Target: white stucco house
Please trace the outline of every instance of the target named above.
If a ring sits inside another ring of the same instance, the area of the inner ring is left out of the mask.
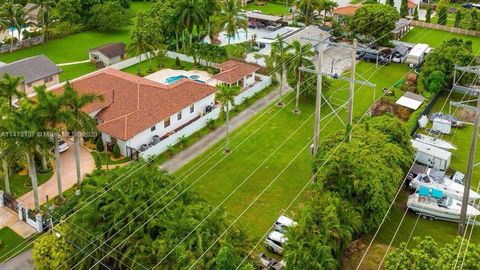
[[[118,144],[121,154],[125,156],[130,156],[158,147],[152,154],[158,154],[165,150],[167,146],[157,147],[165,140],[193,124],[198,120],[215,109],[215,96],[216,88],[210,85],[187,79],[180,80],[170,85],[166,85],[110,68],[106,68],[73,81],[71,86],[81,94],[94,94],[103,97],[103,101],[97,101],[84,108],[87,113],[98,121],[97,127],[101,134],[103,141],[111,145]],[[63,86],[52,91],[63,91]]]
[[[125,59],[126,51],[126,45],[121,42],[117,43],[111,43],[89,50],[89,60],[94,63],[101,62],[106,66],[109,66],[120,62]]]

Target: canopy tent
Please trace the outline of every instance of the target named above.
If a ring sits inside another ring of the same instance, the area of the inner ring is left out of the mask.
[[[407,92],[401,97],[396,102],[396,104],[415,110],[417,110],[421,105],[424,101],[424,98],[421,96],[420,95],[409,92]]]

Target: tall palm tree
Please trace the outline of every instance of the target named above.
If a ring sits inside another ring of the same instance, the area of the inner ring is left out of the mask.
[[[226,153],[230,152],[229,143],[229,119],[230,105],[234,103],[234,98],[239,94],[240,90],[240,86],[217,85],[216,99],[222,104],[222,108],[226,114],[226,132],[225,151]]]
[[[289,56],[292,59],[288,65],[289,72],[294,75],[297,83],[296,92],[296,102],[294,112],[296,113],[300,113],[299,106],[300,85],[303,83],[303,78],[300,69],[301,67],[305,67],[306,65],[311,63],[311,59],[315,54],[313,50],[313,47],[311,43],[307,43],[303,46],[298,40],[294,40],[288,47],[287,50],[290,51]]]
[[[15,19],[15,28],[17,29],[18,39],[20,42],[22,39],[22,30],[26,28],[34,25],[34,23],[29,15],[24,12],[26,11],[22,8],[18,10]]]
[[[305,24],[308,25],[312,24],[314,21],[314,12],[317,11],[321,11],[323,7],[323,1],[325,0],[297,0],[295,4],[297,8],[297,11]]]
[[[8,99],[9,105],[11,110],[13,107],[13,100],[15,97],[19,98],[23,96],[24,96],[24,92],[18,90],[19,85],[22,78],[20,77],[12,77],[7,73],[5,73],[0,81],[0,96],[5,98]]]
[[[327,13],[332,13],[334,9],[338,7],[338,3],[334,1],[330,0],[323,0],[323,4],[322,5],[324,13],[324,23],[326,23]]]
[[[60,134],[63,126],[70,124],[72,120],[72,117],[66,109],[66,103],[64,95],[56,95],[52,92],[47,92],[46,85],[35,87],[36,95],[38,102],[38,114],[41,120],[41,123],[48,132],[52,134],[54,146],[54,152],[56,164],[56,169],[58,193],[58,200],[62,201],[64,200],[62,188],[61,167],[61,163],[59,147]]]
[[[31,0],[32,8],[28,11],[38,10],[38,14],[39,20],[38,24],[42,27],[42,34],[44,41],[45,39],[47,30],[50,25],[51,19],[51,13],[53,8],[55,4],[55,0]]]
[[[189,35],[190,43],[192,43],[193,39],[193,34],[195,27],[199,35],[201,29],[200,28],[204,21],[205,17],[204,9],[201,7],[203,6],[200,0],[182,0],[177,4],[178,18],[179,22],[183,28],[187,30]]]
[[[205,18],[204,22],[205,26],[206,34],[210,36],[211,38],[211,34],[212,26],[214,23],[214,16],[220,12],[221,10],[220,0],[201,0],[201,5]]]
[[[18,4],[14,4],[11,2],[7,2],[2,6],[0,6],[0,18],[2,18],[3,23],[6,27],[6,28],[10,30],[10,43],[11,47],[10,48],[10,52],[12,52],[13,51],[14,31],[17,26],[17,18],[21,15],[22,11],[22,6]]]
[[[83,110],[86,106],[99,99],[97,96],[88,94],[80,95],[78,93],[72,86],[68,81],[65,87],[64,94],[65,102],[72,119],[68,124],[68,129],[74,131],[74,147],[76,167],[77,179],[77,183],[80,187],[81,178],[80,155],[80,143],[81,133],[87,131],[91,131],[96,129],[96,124],[94,120],[86,113]]]
[[[138,57],[138,64],[137,75],[141,75],[141,69],[142,55],[150,50],[149,47],[148,42],[147,42],[145,33],[142,31],[132,31],[131,36],[131,43],[128,45],[127,50],[129,55]]]
[[[276,41],[271,44],[271,51],[268,57],[266,62],[267,66],[270,70],[274,70],[275,74],[279,77],[280,84],[278,90],[278,95],[279,95],[277,103],[278,106],[282,106],[284,105],[282,101],[283,90],[286,72],[286,66],[287,58],[289,57],[288,52],[288,46],[286,46],[282,36],[278,36]]]
[[[244,29],[247,33],[248,29],[248,23],[245,17],[240,16],[241,9],[241,5],[240,1],[236,0],[226,0],[222,2],[221,8],[221,12],[219,15],[218,22],[226,32],[228,40],[228,44],[230,46],[231,38],[237,36],[239,28]]]
[[[16,136],[12,138],[15,142],[15,146],[18,152],[24,154],[28,165],[28,171],[31,179],[35,208],[36,213],[40,211],[38,192],[38,185],[35,161],[35,153],[37,152],[39,145],[43,145],[46,138],[45,136],[41,136],[41,132],[45,131],[38,124],[40,119],[37,108],[31,100],[24,100],[19,109],[14,110],[13,113],[11,129],[17,133],[25,135],[26,136]]]

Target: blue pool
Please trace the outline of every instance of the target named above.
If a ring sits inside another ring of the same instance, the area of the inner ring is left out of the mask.
[[[202,83],[204,83],[204,81],[199,80],[199,76],[197,75],[193,75],[189,77],[184,75],[179,75],[177,76],[173,76],[166,79],[165,83],[168,84],[172,84],[182,79],[186,78]]]

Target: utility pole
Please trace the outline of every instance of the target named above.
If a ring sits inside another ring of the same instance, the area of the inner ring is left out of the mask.
[[[323,31],[320,31],[318,47],[318,51],[317,74],[317,89],[316,93],[315,114],[314,135],[313,139],[314,139],[313,145],[314,144],[312,152],[313,156],[316,157],[318,152],[319,142],[320,123],[321,115],[321,109],[322,87],[322,74],[323,52],[323,44],[324,44],[323,40],[324,34],[323,36]]]
[[[461,211],[459,223],[459,235],[464,238],[466,227],[467,211],[469,199],[469,195],[471,183],[471,179],[473,174],[474,161],[478,135],[478,130],[480,122],[480,95],[477,99],[476,115],[475,115],[473,135],[472,137],[469,156],[466,174],[464,184],[464,192],[463,194]],[[459,70],[476,74],[480,75],[480,68],[462,67],[455,67],[455,70]],[[471,87],[469,90],[474,91]]]
[[[357,40],[358,39],[354,39],[353,41],[353,45],[351,57],[351,79],[349,87],[348,116],[348,121],[349,127],[347,128],[348,136],[348,142],[350,142],[352,137],[352,135],[349,129],[351,129],[353,121],[353,113],[354,99],[355,81],[355,77],[356,69],[355,71],[356,63],[356,62]]]

